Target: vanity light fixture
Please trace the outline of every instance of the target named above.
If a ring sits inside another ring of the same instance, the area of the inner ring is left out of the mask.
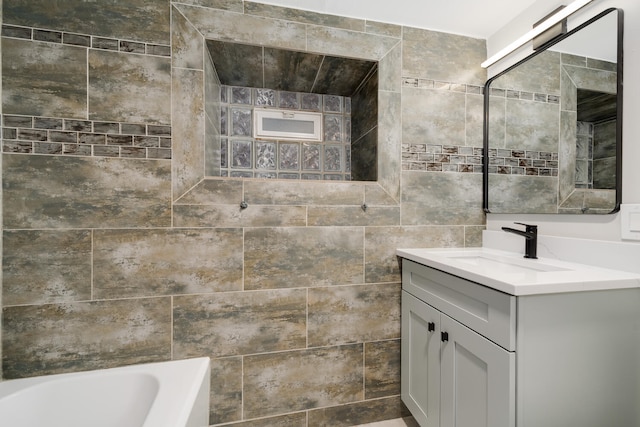
[[[569,16],[588,4],[594,0],[575,0],[574,2],[552,15],[533,29],[522,36],[510,44],[482,63],[480,67],[487,68],[505,57],[528,42],[551,28]]]

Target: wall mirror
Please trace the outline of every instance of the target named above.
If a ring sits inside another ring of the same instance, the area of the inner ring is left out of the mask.
[[[552,41],[523,60],[487,81],[484,94],[484,210],[493,213],[523,213],[604,214],[617,212],[621,201],[622,106],[622,56],[623,12],[618,9],[608,9],[576,28]]]

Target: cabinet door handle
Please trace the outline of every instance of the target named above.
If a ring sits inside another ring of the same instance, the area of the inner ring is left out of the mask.
[[[433,322],[429,322],[428,325],[428,332],[432,332],[435,331],[435,323]]]
[[[449,338],[448,332],[441,332],[441,340],[442,342],[446,342],[450,339]]]

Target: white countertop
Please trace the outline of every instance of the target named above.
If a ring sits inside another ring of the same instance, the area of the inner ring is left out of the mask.
[[[397,255],[401,257],[486,286],[513,295],[518,296],[557,293],[635,288],[640,288],[640,274],[596,267],[548,258],[526,259],[520,254],[485,248],[447,248],[429,249],[420,248],[416,249],[397,249]]]

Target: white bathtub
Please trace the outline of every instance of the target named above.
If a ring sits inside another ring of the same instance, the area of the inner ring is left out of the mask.
[[[138,365],[93,371],[0,381],[0,426],[7,427],[198,427],[208,426],[209,408],[210,366],[208,357],[184,360]]]

